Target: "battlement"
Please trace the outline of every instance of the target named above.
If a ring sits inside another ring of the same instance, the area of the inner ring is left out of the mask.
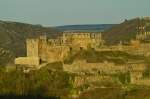
[[[64,40],[68,38],[72,38],[76,39],[74,38],[79,39],[100,39],[101,41],[102,37],[101,33],[77,33],[79,32],[75,33],[77,32],[65,33],[64,31],[63,36],[63,38]]]
[[[90,46],[91,47],[95,47],[103,44],[102,36],[101,33],[80,33],[73,32],[69,33],[63,33],[62,39],[63,43],[67,45],[73,47],[71,48],[77,47],[81,47],[86,49],[86,48]]]

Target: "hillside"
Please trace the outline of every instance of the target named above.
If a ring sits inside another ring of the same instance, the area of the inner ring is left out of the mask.
[[[63,31],[79,31],[82,32],[80,31],[89,32],[99,32],[109,29],[116,24],[90,24],[88,25],[70,25],[60,26],[56,27],[58,30]]]
[[[131,39],[135,38],[137,32],[137,28],[139,24],[140,21],[139,20],[139,18],[134,18],[136,19],[126,20],[123,22],[119,24],[114,26],[111,28],[107,30],[103,33],[103,36],[107,43],[111,44],[115,44],[117,43],[121,41],[119,40],[125,41],[129,41]],[[143,25],[145,26],[145,31],[150,31],[150,19],[143,18],[142,21]]]
[[[71,25],[54,27],[48,28],[50,27],[44,27],[40,25],[34,25],[22,23],[15,22],[1,21],[0,22],[0,65],[4,65],[10,61],[13,61],[15,57],[21,56],[25,56],[25,40],[28,38],[32,37],[36,37],[46,32],[48,37],[53,37],[58,35],[58,32],[69,31],[80,31],[96,32],[100,32],[104,31],[103,33],[103,37],[107,44],[116,44],[120,42],[120,40],[124,41],[128,41],[131,39],[135,38],[137,31],[137,29],[136,29],[139,23],[139,18],[136,18],[131,20],[126,20],[123,22],[119,24],[104,24],[86,25]],[[143,20],[142,18],[142,22],[145,26],[145,30],[147,31],[150,31],[150,19],[146,18],[144,18]]]
[[[11,62],[14,58],[15,57],[20,56],[24,56],[25,54],[25,40],[28,38],[32,37],[36,37],[44,33],[47,33],[48,36],[54,36],[55,33],[56,35],[57,30],[53,28],[49,28],[43,27],[39,25],[35,25],[27,24],[23,23],[13,22],[0,21],[0,50],[1,48],[0,53],[0,65],[6,64],[6,59],[8,63],[9,59]],[[6,52],[8,53],[5,53]]]

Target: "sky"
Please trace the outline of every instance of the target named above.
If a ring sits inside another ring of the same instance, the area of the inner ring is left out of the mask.
[[[85,24],[116,24],[121,22],[125,20],[126,19],[131,19],[137,17],[139,17],[150,16],[150,0],[0,0],[0,20],[21,22],[33,24],[40,24],[46,26],[57,26],[64,25]]]

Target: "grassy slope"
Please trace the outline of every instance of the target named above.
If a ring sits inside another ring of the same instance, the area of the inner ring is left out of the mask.
[[[51,68],[53,65],[56,66],[60,66],[61,68],[61,64],[59,63],[53,63],[53,64],[49,64],[45,67],[37,71],[31,71],[30,73],[26,74],[21,71],[15,71],[5,72],[3,68],[1,66],[0,69],[0,97],[3,96],[9,99],[10,99],[12,95],[14,98],[15,99],[15,97],[21,99],[20,98],[21,98],[26,99],[26,95],[28,97],[30,96],[36,99],[41,97],[38,96],[46,97],[50,97],[52,96],[56,97],[65,96],[68,94],[71,87],[69,80],[70,75],[62,70],[56,71],[51,70]],[[40,99],[50,99],[52,98],[42,98]],[[55,99],[60,99],[58,98],[57,98]],[[19,98],[19,96],[21,97]],[[54,98],[51,99],[54,99]]]

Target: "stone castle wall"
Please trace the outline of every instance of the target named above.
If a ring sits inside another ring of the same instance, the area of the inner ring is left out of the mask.
[[[26,43],[27,47],[26,45],[27,49],[27,57],[39,57],[42,61],[51,62],[59,61],[61,60],[62,62],[63,57],[66,56],[67,52],[69,51],[69,47],[64,46],[60,46],[56,45],[58,46],[53,46],[48,43],[46,38],[42,38],[42,37],[39,39],[27,39]]]
[[[108,62],[100,63],[88,63],[84,60],[78,60],[76,61],[72,64],[64,64],[63,67],[64,71],[73,72],[73,73],[88,72],[92,73],[97,72],[104,72],[108,74],[111,74],[121,72],[126,72],[131,71],[129,72],[138,71],[144,71],[146,69],[146,65],[144,63],[140,63],[136,64],[137,63],[126,64],[120,65],[116,65],[113,63]]]
[[[19,64],[31,66],[36,66],[40,65],[40,62],[38,57],[20,57],[15,59],[15,64]]]
[[[27,39],[26,43],[27,45],[27,57],[39,57],[41,61],[49,62],[62,61],[67,54],[70,49],[71,48],[76,49],[81,47],[86,48],[90,45],[95,46],[95,45],[100,43],[101,41],[101,34],[97,33],[67,33],[63,33],[62,37],[58,37],[57,39],[47,39],[46,36],[42,36],[37,39]]]
[[[104,72],[110,74],[110,73],[114,73],[118,71],[124,71],[124,67],[122,66],[115,66],[115,64],[113,63],[87,63],[86,61],[78,60],[77,62],[76,60],[73,64],[69,65],[71,64],[64,64],[63,67],[64,71],[73,72],[73,73],[88,72],[92,73],[99,72]]]
[[[108,76],[104,75],[87,75],[89,76],[83,75],[78,75],[80,76],[76,76],[74,80],[74,86],[77,87],[82,86],[82,85],[96,82],[107,81],[112,81],[112,78]]]
[[[52,63],[50,62],[63,61],[65,57],[65,55],[66,57],[69,50],[69,47],[65,47],[64,45],[64,47],[60,46],[54,47],[49,46],[48,48],[47,46],[46,59],[47,57],[47,62]]]
[[[20,65],[34,66],[38,66],[40,64],[39,51],[39,40],[37,39],[27,39],[26,42],[27,53],[27,57],[19,57],[15,59],[15,64]]]
[[[105,74],[110,75],[120,73],[125,73],[130,72],[130,74],[131,84],[148,85],[150,85],[150,80],[146,79],[148,80],[143,79],[143,74],[142,74],[146,69],[146,64],[142,63],[130,63],[122,65],[114,65],[116,64],[106,62],[102,63],[87,63],[86,61],[81,60],[77,61],[72,64],[64,64],[63,67],[64,71],[70,72],[73,73],[81,74],[85,73],[89,73],[93,75],[93,76],[82,77],[78,76],[76,78],[76,82],[77,86],[82,85],[80,84],[85,84],[85,82],[103,81],[106,80],[111,81],[112,78],[109,76],[104,76],[100,74]]]

